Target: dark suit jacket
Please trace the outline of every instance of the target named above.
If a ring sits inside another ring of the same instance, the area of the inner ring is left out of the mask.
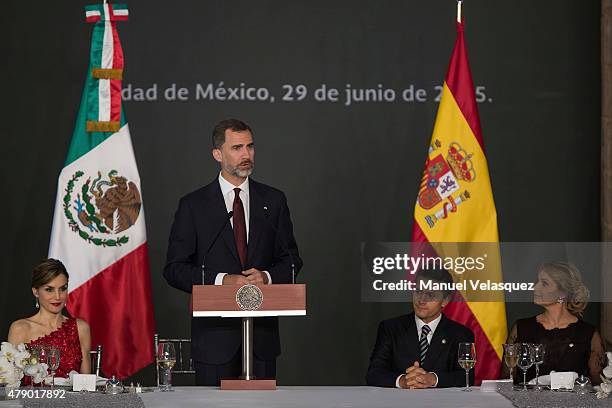
[[[380,323],[375,346],[371,356],[366,379],[368,385],[384,387],[394,387],[398,376],[405,373],[406,369],[419,359],[420,351],[414,313],[386,320]],[[446,317],[442,313],[442,317],[435,331],[429,346],[427,356],[422,366],[426,371],[435,372],[438,377],[437,387],[458,387],[465,386],[465,372],[459,365],[457,359],[459,342],[474,342],[473,333],[466,327]],[[474,382],[473,370],[470,370],[470,385]]]
[[[241,267],[231,224],[227,220],[227,211],[217,177],[212,183],[187,195],[180,200],[170,235],[164,276],[170,285],[185,292],[191,293],[193,285],[214,284],[217,273],[241,274]],[[297,272],[302,266],[293,232],[293,228],[285,196],[281,191],[249,179],[249,233],[246,269],[255,268],[268,271],[274,284],[291,283],[291,260],[288,252],[284,250],[281,240],[292,255]],[[232,359],[241,345],[241,318],[192,318],[192,358],[196,361],[212,364],[224,364]],[[280,355],[280,343],[277,318],[256,318],[254,322],[254,353],[259,359],[270,360]],[[205,259],[205,277],[202,283],[202,265],[205,254],[221,227],[226,223],[220,236]]]

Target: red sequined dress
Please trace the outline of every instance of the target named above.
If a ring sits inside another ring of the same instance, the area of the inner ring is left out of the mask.
[[[34,340],[28,344],[28,348],[38,346],[43,346],[54,347],[60,350],[60,363],[59,367],[56,371],[56,377],[68,377],[68,374],[72,371],[80,372],[82,359],[82,355],[77,326],[77,321],[73,318],[69,318],[57,329],[49,334]]]

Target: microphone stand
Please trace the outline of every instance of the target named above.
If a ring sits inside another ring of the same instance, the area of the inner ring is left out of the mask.
[[[269,210],[267,206],[264,206],[263,209],[264,209],[265,217],[269,224],[274,230],[277,234],[279,238],[279,241],[281,245],[283,250],[287,252],[290,258],[291,266],[292,280],[292,284],[296,284],[296,275],[294,259],[286,244],[280,235],[278,230],[273,223],[269,221]]]
[[[225,220],[222,226],[218,231],[210,245],[207,250],[202,260],[201,270],[202,276],[202,284],[205,284],[205,262],[207,257],[224,229],[226,225],[232,217],[233,215],[233,211],[229,211],[226,216]]]

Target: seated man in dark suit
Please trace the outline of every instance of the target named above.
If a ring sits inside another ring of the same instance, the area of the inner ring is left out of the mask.
[[[384,321],[380,323],[375,346],[371,356],[366,379],[368,385],[373,386],[413,389],[437,387],[456,387],[465,386],[465,372],[457,362],[458,344],[462,342],[474,342],[474,335],[468,328],[443,316],[442,311],[452,296],[451,290],[419,290],[419,281],[452,284],[453,280],[446,270],[420,270],[416,276],[417,289],[414,293],[413,300],[414,312]],[[473,384],[473,369],[470,373],[470,383]]]

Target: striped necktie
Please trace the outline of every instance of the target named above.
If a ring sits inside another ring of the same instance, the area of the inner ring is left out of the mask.
[[[420,350],[420,360],[421,366],[427,355],[429,344],[427,339],[427,335],[432,331],[428,325],[424,325],[422,328],[419,342]]]

